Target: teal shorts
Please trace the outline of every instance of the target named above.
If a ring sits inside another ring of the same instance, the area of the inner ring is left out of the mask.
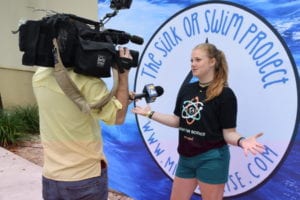
[[[203,182],[211,184],[221,184],[226,183],[228,179],[229,167],[230,154],[229,149],[227,145],[220,148],[213,149],[198,155],[190,157],[179,156],[179,160],[178,165],[176,171],[176,176],[182,178],[195,178]]]

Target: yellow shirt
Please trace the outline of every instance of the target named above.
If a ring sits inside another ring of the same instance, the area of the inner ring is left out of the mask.
[[[117,111],[123,107],[115,97],[100,110],[93,110],[91,114],[86,114],[80,111],[78,107],[68,98],[60,88],[52,74],[53,68],[42,67],[38,68],[32,79],[34,93],[36,97],[39,109],[41,138],[44,150],[44,157],[43,176],[50,179],[62,181],[73,181],[85,179],[101,175],[100,160],[106,160],[103,151],[103,145],[100,127],[98,120],[102,120],[107,124],[114,124]],[[70,70],[69,75],[89,103],[93,103],[97,102],[105,95],[109,92],[104,82],[100,79],[77,74]]]

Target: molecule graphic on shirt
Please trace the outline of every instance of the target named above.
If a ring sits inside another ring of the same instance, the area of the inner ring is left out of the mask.
[[[203,108],[203,103],[199,101],[199,99],[200,98],[196,97],[191,100],[188,100],[184,101],[183,105],[182,114],[182,118],[186,119],[187,124],[189,125],[193,124],[196,120],[200,120],[201,116],[201,111]]]

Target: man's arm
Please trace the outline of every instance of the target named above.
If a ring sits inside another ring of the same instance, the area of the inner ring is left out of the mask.
[[[121,124],[124,122],[126,115],[129,102],[128,79],[129,71],[126,70],[124,73],[120,74],[119,75],[119,82],[116,93],[116,97],[120,102],[122,104],[122,108],[119,110],[118,111],[116,117],[116,124]]]
[[[118,111],[116,117],[116,124],[121,124],[124,122],[126,115],[129,102],[129,91],[128,82],[129,70],[124,69],[124,72],[120,73],[119,71],[119,82],[116,93],[116,97],[120,102],[122,104],[122,108],[119,110]],[[119,53],[120,57],[132,59],[132,57],[128,48],[119,48]]]

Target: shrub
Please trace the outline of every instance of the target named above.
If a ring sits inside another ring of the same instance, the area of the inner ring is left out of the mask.
[[[14,114],[17,118],[21,119],[23,123],[22,124],[20,132],[21,131],[25,133],[36,134],[40,133],[39,132],[39,124],[38,107],[35,105],[29,105],[25,107],[17,107],[13,109]]]
[[[28,133],[32,134],[36,134],[39,133],[39,124],[38,109],[36,105],[28,105],[30,106],[20,107],[15,107],[11,109],[7,110],[1,110],[0,108],[0,146],[4,146],[5,147],[9,145],[14,144],[28,136]]]
[[[8,111],[3,111],[2,109],[0,116],[0,146],[5,146],[3,147],[16,143],[22,136],[22,134],[18,132],[19,131],[22,125],[22,120],[18,118],[13,115]]]

